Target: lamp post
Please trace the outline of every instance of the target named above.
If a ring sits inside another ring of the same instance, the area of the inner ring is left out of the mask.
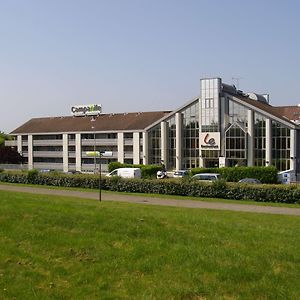
[[[93,151],[89,152],[86,152],[87,155],[91,157],[94,157],[95,160],[97,156],[98,158],[99,156],[99,202],[103,201],[102,200],[102,195],[101,190],[102,192],[101,185],[101,175],[102,171],[101,164],[101,157],[111,157],[112,155],[112,151],[106,151],[102,152],[98,151]]]
[[[96,141],[95,128],[93,125],[91,128],[93,131],[94,147],[93,149],[95,153],[96,151]],[[94,173],[96,173],[96,156],[94,156]],[[95,120],[93,119],[92,119],[91,122]]]
[[[91,121],[91,128],[93,131],[94,146],[93,151],[96,152],[96,135],[94,123],[96,120],[94,116],[93,116],[90,121]],[[94,173],[96,173],[96,156],[94,156]]]
[[[101,166],[101,152],[99,152],[99,199],[100,203],[102,200],[101,185],[101,175],[102,171]]]

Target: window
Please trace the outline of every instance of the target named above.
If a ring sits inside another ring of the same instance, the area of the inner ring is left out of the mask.
[[[148,143],[149,147],[148,150],[149,160],[149,164],[160,164],[161,162],[161,129],[160,124],[151,129],[148,133]]]
[[[33,146],[33,151],[42,151],[53,152],[51,151],[57,152],[61,152],[63,151],[63,147],[61,146]]]
[[[57,163],[62,164],[63,162],[63,158],[46,157],[34,157],[33,160],[34,163]]]
[[[254,113],[254,165],[257,166],[265,166],[266,164],[266,118],[258,113]]]
[[[183,138],[182,149],[182,160],[183,168],[186,169],[194,168],[199,166],[199,104],[198,99],[195,103],[186,108],[182,112],[182,134]],[[212,99],[207,99],[206,104],[210,105]]]
[[[62,140],[62,134],[56,134],[51,135],[35,135],[33,136],[33,140]]]
[[[168,138],[167,150],[168,152],[168,158],[167,167],[170,169],[172,169],[176,167],[176,129],[175,116],[172,117],[165,122],[167,122]]]
[[[272,122],[272,164],[280,171],[282,171],[290,169],[290,129],[286,127],[280,123],[273,121]]]
[[[74,158],[68,158],[68,163],[71,164],[75,164],[76,163],[76,159]]]
[[[225,133],[225,153],[229,163],[229,166],[237,166],[235,165],[242,166],[247,165],[247,135],[245,129],[242,128],[238,123],[234,123],[229,127]]]
[[[124,139],[132,139],[133,137],[133,133],[124,133]]]
[[[248,109],[242,105],[239,104],[231,100],[229,100],[229,125],[230,125],[236,122],[241,125],[246,129],[248,126]]]

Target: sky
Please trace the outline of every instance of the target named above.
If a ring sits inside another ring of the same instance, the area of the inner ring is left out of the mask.
[[[221,77],[224,83],[235,84],[244,92],[269,93],[271,105],[297,105],[300,101],[300,1],[285,0],[280,1],[186,0],[8,0],[0,0],[0,130],[8,133],[32,118],[38,117],[71,115],[71,106],[78,104],[102,104],[103,113],[172,110],[177,108],[200,94],[200,79],[206,77]]]

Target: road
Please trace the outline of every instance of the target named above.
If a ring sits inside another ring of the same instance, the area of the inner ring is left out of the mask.
[[[279,207],[251,205],[247,204],[238,204],[230,203],[214,202],[191,200],[180,200],[169,198],[162,198],[150,197],[139,195],[130,195],[106,192],[102,194],[102,201],[112,201],[132,203],[137,203],[147,205],[157,205],[175,207],[181,207],[199,209],[208,209],[221,210],[234,211],[259,213],[300,216],[300,208]],[[0,184],[0,190],[2,190],[47,195],[56,195],[98,200],[99,198],[99,193],[95,192],[73,191],[69,190],[47,189],[49,188],[31,187],[10,185]]]

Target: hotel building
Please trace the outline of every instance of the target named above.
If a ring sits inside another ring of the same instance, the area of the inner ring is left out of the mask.
[[[6,146],[14,146],[26,159],[29,168],[56,170],[67,172],[74,171],[93,171],[98,168],[99,159],[87,156],[87,151],[112,151],[112,157],[101,159],[102,167],[106,171],[109,161],[118,161],[122,163],[139,164],[160,164],[162,160],[168,169],[188,169],[196,167],[253,166],[264,166],[275,165],[279,171],[291,170],[298,174],[300,159],[300,106],[283,106],[275,107],[270,104],[268,95],[261,95],[254,93],[248,93],[238,90],[234,86],[222,83],[221,78],[210,78],[200,80],[200,95],[173,111],[140,112],[128,113],[112,113],[108,114],[96,113],[91,115],[36,118],[30,120],[10,133],[16,138],[6,142]]]

